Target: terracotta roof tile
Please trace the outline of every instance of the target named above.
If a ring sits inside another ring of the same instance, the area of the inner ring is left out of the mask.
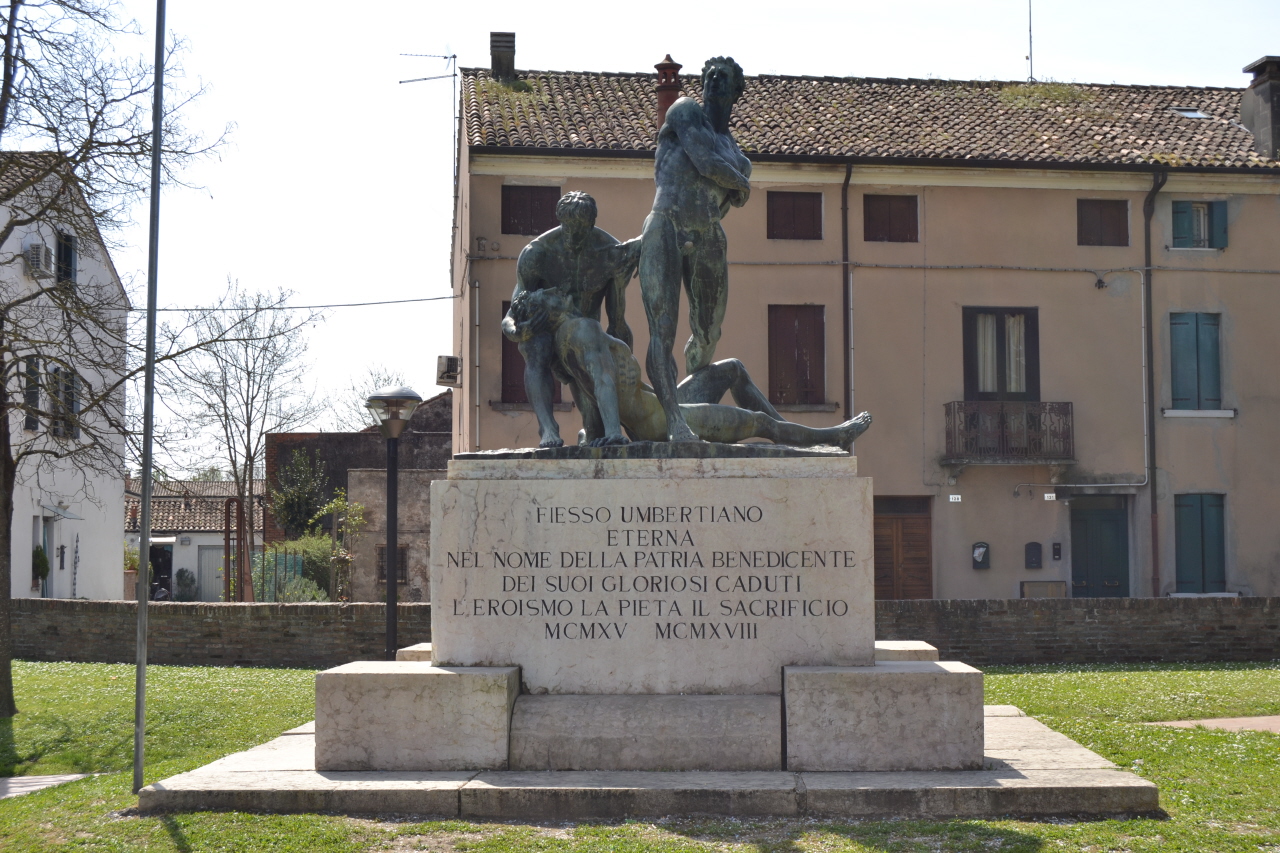
[[[1242,90],[1229,88],[812,77],[764,75],[747,78],[746,92],[734,110],[733,133],[747,155],[766,158],[777,155],[999,161],[1019,163],[1280,169],[1280,163],[1255,154],[1252,135],[1238,120]],[[508,87],[494,81],[486,69],[463,69],[462,103],[467,144],[473,147],[564,149],[605,152],[652,152],[656,146],[656,74],[519,71],[516,85]],[[681,76],[683,95],[700,96],[698,76]],[[1196,107],[1210,118],[1185,118],[1172,107]]]
[[[152,533],[165,533],[221,532],[223,528],[225,499],[236,494],[235,484],[231,481],[165,481],[156,483],[153,489],[152,510]],[[131,477],[126,479],[125,531],[135,533],[140,530],[140,479]],[[255,530],[262,530],[263,511],[260,505],[254,508],[252,524]],[[266,488],[264,480],[254,480],[254,495],[265,497]]]

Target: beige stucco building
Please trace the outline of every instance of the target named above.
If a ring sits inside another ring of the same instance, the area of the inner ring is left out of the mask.
[[[825,427],[867,409],[876,423],[856,444],[861,472],[874,478],[878,597],[1138,596],[1213,593],[1280,595],[1280,528],[1273,523],[1280,413],[1274,322],[1280,306],[1280,173],[1269,105],[1280,78],[1280,58],[1251,65],[1252,88],[1234,89],[749,76],[731,130],[753,164],[751,200],[724,220],[729,249],[730,298],[717,358],[738,357],[788,420]],[[498,330],[520,251],[548,222],[547,202],[572,189],[590,193],[600,206],[597,225],[622,240],[638,235],[653,200],[658,75],[519,71],[508,83],[498,79],[513,60],[498,46],[494,70],[464,70],[453,280],[456,295],[454,354],[462,359],[454,415],[454,447],[463,450],[537,445],[537,425],[520,392],[518,355]],[[628,287],[627,310],[641,362],[649,339],[637,280]],[[557,418],[567,439],[580,427],[567,390]],[[685,75],[682,94],[698,95],[699,79]]]

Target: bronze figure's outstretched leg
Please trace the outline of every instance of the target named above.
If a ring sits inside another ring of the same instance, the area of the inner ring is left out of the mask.
[[[754,383],[742,362],[737,359],[726,359],[710,364],[687,377],[677,386],[677,398],[680,403],[720,403],[726,393],[730,393],[737,407],[752,411],[761,412],[778,421],[785,420],[771,404],[762,390]]]
[[[675,224],[663,214],[653,213],[646,219],[641,245],[640,268],[641,287],[650,333],[650,340],[646,362],[647,373],[666,416],[668,439],[672,441],[698,441],[697,437],[685,422],[676,399],[677,373],[672,351],[674,345],[682,274],[682,260]]]

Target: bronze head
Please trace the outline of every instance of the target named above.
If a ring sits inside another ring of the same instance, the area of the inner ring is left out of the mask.
[[[742,95],[745,90],[745,78],[742,68],[730,57],[713,57],[704,64],[701,75],[704,97],[727,96],[731,102],[736,102]]]

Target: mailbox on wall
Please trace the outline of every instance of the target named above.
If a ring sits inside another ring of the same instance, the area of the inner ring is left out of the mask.
[[[988,543],[984,542],[975,542],[972,548],[973,569],[986,569],[990,568],[990,547]]]
[[[1030,542],[1025,545],[1024,551],[1025,555],[1025,569],[1038,569],[1043,568],[1043,555],[1041,542]]]

